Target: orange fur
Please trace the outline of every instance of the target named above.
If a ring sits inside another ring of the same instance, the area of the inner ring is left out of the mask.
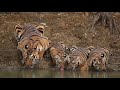
[[[59,70],[64,70],[64,52],[57,48],[53,47],[51,47],[50,50],[50,54],[52,58],[52,62],[54,63],[53,66],[55,64],[57,66],[59,66],[57,67],[61,69]],[[59,57],[60,58],[56,59],[57,55]],[[57,62],[58,62],[58,63],[57,64]]]
[[[94,50],[90,53],[89,58],[89,64],[92,68],[93,67],[98,70],[106,70],[109,58],[109,51],[107,49],[103,48],[98,48]]]
[[[31,58],[31,56],[33,56],[38,57],[36,58],[41,60],[43,59],[43,55],[45,51],[49,46],[49,42],[48,38],[43,35],[45,33],[41,31],[45,30],[44,29],[44,26],[41,25],[37,26],[32,25],[28,24],[24,24],[26,25],[16,25],[15,28],[16,32],[16,36],[18,40],[18,46],[17,48],[21,50],[23,55],[23,59],[24,59],[26,65],[32,65],[31,60],[35,59],[34,58],[34,57]],[[36,51],[35,49],[36,47]]]

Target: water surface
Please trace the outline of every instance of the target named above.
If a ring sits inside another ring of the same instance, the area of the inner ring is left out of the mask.
[[[0,78],[120,78],[120,72],[94,72],[80,71],[65,71],[51,70],[19,70],[15,71],[15,70],[13,71],[0,71]]]

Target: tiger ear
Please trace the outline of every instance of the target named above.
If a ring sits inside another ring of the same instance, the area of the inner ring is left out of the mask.
[[[39,26],[35,26],[37,27],[35,28],[43,34],[44,33],[44,29],[45,27],[41,25],[37,25]]]
[[[22,29],[22,26],[20,24],[16,24],[18,25],[15,25],[15,30],[18,29]]]
[[[108,55],[111,54],[111,53],[107,48],[105,51]]]
[[[18,33],[22,31],[22,26],[19,24],[15,25],[16,34],[17,33]]]
[[[79,48],[76,46],[72,46],[70,49],[71,52]]]
[[[95,47],[94,46],[90,46],[86,48],[88,53],[89,53],[94,50],[95,50]]]
[[[108,55],[112,55],[111,49],[110,51],[108,48],[103,48],[104,52]]]

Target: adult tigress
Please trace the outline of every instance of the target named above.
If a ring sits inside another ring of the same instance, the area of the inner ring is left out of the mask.
[[[18,25],[15,27],[16,31],[16,36],[18,39],[18,46],[17,48],[21,50],[23,55],[23,59],[22,61],[25,65],[29,66],[33,64],[35,64],[35,62],[41,59],[42,59],[44,51],[49,47],[49,42],[48,38],[43,35],[43,32],[40,31],[44,28],[41,28],[41,26],[36,27],[32,25],[28,24],[26,24],[22,26]]]

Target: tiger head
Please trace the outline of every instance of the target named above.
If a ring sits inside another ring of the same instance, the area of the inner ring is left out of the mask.
[[[68,59],[69,58],[68,60],[70,68],[70,69],[74,70],[79,67],[80,69],[82,67],[87,60],[87,56],[85,55],[81,52],[79,52],[79,55],[75,55],[73,54],[69,55]]]
[[[39,61],[37,60],[39,57],[37,52],[37,44],[38,44],[38,41],[35,40],[37,39],[37,36],[34,36],[33,38],[36,38],[34,40],[30,38],[27,38],[19,42],[18,42],[18,47],[16,47],[22,51],[23,54],[25,55],[23,55],[24,56],[23,58],[25,59],[27,57],[27,63],[29,61],[31,62],[30,60],[33,60],[33,64],[35,64],[35,61]],[[31,53],[33,53],[33,50],[35,53],[34,53],[34,56],[30,57]],[[23,60],[23,61],[26,61],[26,60]],[[24,57],[26,57],[24,58]],[[35,57],[33,58],[33,57]],[[35,41],[36,41],[36,42]],[[29,59],[28,59],[29,58]],[[30,60],[29,59],[30,59]]]
[[[22,53],[26,54],[23,56],[27,58],[24,58],[23,62],[26,67],[32,67],[32,68],[36,65],[40,63],[40,57],[38,49],[38,47],[40,47],[38,44],[38,42],[33,43],[32,40],[26,40],[26,42],[19,44],[18,43],[19,46],[17,47],[21,48],[22,52]],[[42,47],[41,46],[41,48],[42,48]]]
[[[63,53],[60,49],[53,47],[51,47],[50,50],[50,54],[52,58],[52,61],[55,62],[56,68],[61,69],[59,70],[64,70],[64,51]]]
[[[88,53],[86,49],[84,48],[79,47],[75,46],[72,46],[71,49],[70,47],[68,51],[70,52],[68,53],[67,54],[64,60],[67,62],[68,62],[69,68],[75,70],[75,68],[77,68],[79,66],[81,68],[87,59],[88,57]]]
[[[34,42],[30,50],[29,54],[29,58],[34,60],[33,64],[34,63],[38,63],[39,60],[39,63],[42,59],[43,61],[45,51],[49,48],[49,40],[48,40],[44,38],[37,38]]]
[[[79,65],[79,57],[73,56],[69,56],[70,59],[69,64],[70,69],[75,70]]]
[[[98,70],[106,70],[108,62],[109,56],[109,51],[105,49],[101,49],[100,51],[98,50],[96,50],[90,53],[89,57],[90,63],[90,65],[93,69]]]

